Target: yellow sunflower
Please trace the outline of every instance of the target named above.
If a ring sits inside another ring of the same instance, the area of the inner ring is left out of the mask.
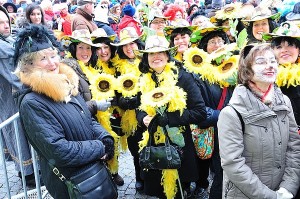
[[[224,7],[224,8],[216,12],[215,18],[223,20],[230,19],[238,18],[239,14],[239,10],[241,9],[242,5],[242,3],[238,2],[239,3],[229,4],[225,6]]]
[[[123,96],[126,97],[131,97],[137,94],[139,90],[138,85],[138,77],[132,74],[128,73],[129,74],[125,74],[118,77],[117,82],[117,89],[120,94],[121,92]]]
[[[108,74],[102,73],[103,74],[98,74],[91,80],[90,81],[91,84],[90,87],[93,98],[93,99],[98,100],[106,99],[114,96],[115,94],[114,89],[115,91],[115,87],[113,83],[114,82],[116,81],[114,77],[114,76]]]
[[[189,72],[193,72],[199,74],[200,74],[203,69],[203,65],[209,64],[211,61],[211,59],[208,53],[203,50],[196,47],[191,47],[186,51],[184,52],[183,57],[184,61],[184,65]]]
[[[218,82],[221,86],[225,86],[226,87],[230,85],[235,85],[236,83],[239,56],[235,55],[233,56],[232,56],[227,60],[223,61],[223,63],[216,67],[213,68],[215,69],[214,76],[215,82]]]
[[[164,88],[159,87],[155,88],[149,92],[145,93],[141,96],[141,107],[139,107],[147,113],[147,114],[152,115],[152,116],[156,114],[156,109],[162,107],[166,106],[167,104],[171,99],[169,92],[170,88]]]

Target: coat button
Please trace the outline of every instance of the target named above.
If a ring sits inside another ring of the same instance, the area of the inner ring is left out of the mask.
[[[281,145],[282,142],[280,142],[282,141],[278,142],[278,145]]]

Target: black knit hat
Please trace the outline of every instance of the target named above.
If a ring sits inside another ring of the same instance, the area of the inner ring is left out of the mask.
[[[17,38],[15,42],[15,54],[14,59],[15,63],[17,63],[22,55],[26,53],[30,53],[35,52],[52,47],[53,48],[58,48],[60,47],[60,43],[56,40],[55,36],[44,26],[40,25],[34,25],[32,24],[27,27],[17,34]]]

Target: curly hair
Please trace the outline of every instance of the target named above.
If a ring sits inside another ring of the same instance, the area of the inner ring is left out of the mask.
[[[171,4],[164,13],[163,13],[165,17],[169,17],[169,20],[172,21],[175,19],[176,15],[176,14],[178,11],[181,12],[182,16],[184,16],[184,9],[179,6],[180,5],[175,4]]]

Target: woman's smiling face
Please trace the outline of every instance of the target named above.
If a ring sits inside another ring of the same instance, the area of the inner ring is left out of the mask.
[[[300,53],[300,49],[298,48],[294,45],[290,45],[287,41],[282,41],[280,45],[274,47],[275,56],[278,58],[279,64],[290,63],[295,63],[297,60]]]
[[[262,34],[265,33],[269,33],[270,31],[270,29],[268,19],[262,19],[264,20],[255,21],[253,22],[252,33],[255,39],[260,40],[262,40]]]
[[[155,53],[149,53],[148,56],[148,61],[150,68],[151,68],[158,73],[161,73],[164,69],[166,65],[168,62],[168,57],[166,52],[157,52]]]
[[[79,43],[76,47],[76,58],[86,64],[87,63],[88,63],[92,55],[92,47],[90,45],[80,42],[82,43]]]

